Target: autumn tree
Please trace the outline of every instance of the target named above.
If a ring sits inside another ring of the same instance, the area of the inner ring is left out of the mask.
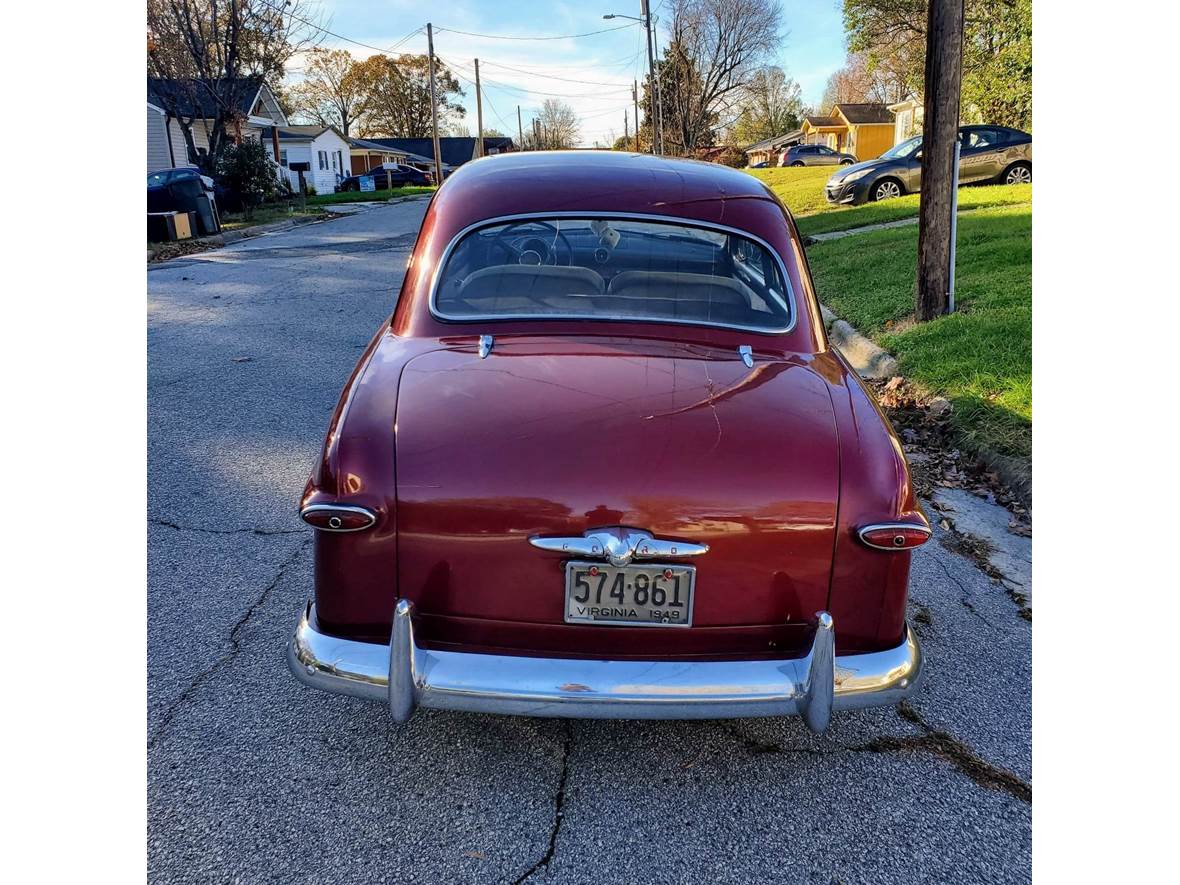
[[[754,72],[739,101],[739,115],[733,126],[733,137],[738,144],[748,144],[778,136],[797,128],[801,125],[804,108],[799,84],[778,67],[768,66]]]
[[[432,136],[432,127],[428,56],[405,54],[393,58],[379,53],[359,63],[355,69],[366,96],[358,124],[362,137],[388,137],[421,138]],[[457,124],[467,110],[453,98],[464,94],[457,79],[447,66],[436,59],[435,78],[438,122],[441,131]]]
[[[779,49],[782,22],[780,5],[774,0],[670,0],[670,39],[659,69],[666,151],[687,154],[714,142],[717,128],[729,125],[737,115],[737,106],[755,71]],[[649,89],[645,86],[645,104],[650,109]]]
[[[166,111],[179,122],[191,157],[198,157],[191,127],[200,119],[207,130],[208,154],[200,159],[207,169],[214,169],[228,144],[240,140],[242,124],[249,109],[243,110],[262,82],[280,83],[291,56],[314,45],[322,35],[307,0],[291,0],[284,7],[266,0],[147,0],[147,75],[175,82],[156,92]]]
[[[368,95],[364,78],[358,71],[358,64],[348,51],[316,48],[308,53],[303,80],[288,91],[288,98],[296,115],[319,125],[336,127],[346,137],[350,136],[364,108]]]

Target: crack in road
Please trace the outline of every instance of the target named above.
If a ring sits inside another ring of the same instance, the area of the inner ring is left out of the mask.
[[[148,740],[147,747],[149,751],[158,743],[181,708],[204,683],[217,672],[232,662],[241,651],[240,632],[269,598],[273,591],[286,576],[288,571],[310,544],[311,538],[305,538],[280,566],[275,576],[262,590],[256,599],[234,625],[229,632],[230,648],[209,667],[195,675],[186,687],[165,709],[153,734]]]
[[[787,747],[775,742],[760,739],[743,732],[735,726],[726,725],[724,729],[752,755],[775,754],[791,755],[836,756],[846,752],[865,753],[925,752],[951,763],[955,769],[978,785],[987,789],[1006,793],[1031,805],[1032,786],[1012,772],[986,761],[966,744],[949,733],[929,725],[913,707],[903,700],[896,706],[899,716],[922,730],[924,734],[901,737],[895,736],[880,736],[864,743],[840,747],[833,750],[805,747]]]
[[[216,535],[253,534],[259,536],[276,536],[298,534],[309,534],[313,531],[309,528],[289,529],[267,529],[256,527],[225,529],[213,529],[202,527],[182,525],[170,520],[149,517],[148,522],[154,525],[170,528],[177,531],[186,531]]]
[[[935,561],[951,581],[957,585],[961,592],[960,603],[973,615],[993,629],[999,629],[991,621],[978,611],[970,600],[971,593],[959,578],[952,574],[946,564],[936,557],[933,557],[933,561]]]
[[[1008,596],[1017,606],[1020,617],[1031,622],[1033,613],[1027,603],[1027,596],[1011,585],[1019,583],[1003,573],[990,559],[990,555],[994,548],[987,539],[959,530],[951,519],[943,517],[949,526],[948,534],[939,539],[944,548],[960,555],[972,562],[977,568],[994,581],[1002,586]]]
[[[542,857],[519,877],[513,881],[513,885],[521,885],[542,868],[547,871],[556,849],[557,840],[563,824],[569,766],[569,758],[573,743],[573,727],[570,720],[564,720],[565,734],[558,787],[555,797],[555,815],[546,852]]]

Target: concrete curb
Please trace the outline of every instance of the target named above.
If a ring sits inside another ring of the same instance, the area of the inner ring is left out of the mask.
[[[848,323],[840,319],[825,306],[821,305],[821,315],[831,343],[836,346],[861,377],[873,379],[889,378],[899,374],[897,363],[894,357],[864,336]]]
[[[820,304],[821,314],[831,343],[836,346],[862,378],[873,379],[887,379],[901,374],[895,358],[861,334],[847,322],[839,319],[831,310]],[[1031,460],[1001,455],[986,449],[973,448],[970,452],[986,469],[993,471],[1008,488],[1031,510],[1032,493]]]

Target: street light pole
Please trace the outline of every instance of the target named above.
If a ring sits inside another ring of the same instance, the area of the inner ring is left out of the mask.
[[[649,98],[656,113],[649,116],[652,127],[652,134],[649,145],[651,153],[663,153],[661,114],[660,104],[658,100],[658,86],[655,75],[653,41],[651,27],[651,17],[649,13],[648,0],[641,0],[642,17],[638,18],[632,16],[620,14],[606,14],[602,17],[606,20],[618,18],[624,18],[639,22],[644,25],[646,32],[648,61],[649,65]],[[638,140],[639,121],[637,112],[636,117],[636,131]]]
[[[663,153],[663,144],[662,135],[659,131],[659,122],[660,112],[658,90],[654,66],[654,50],[648,0],[641,0],[642,18],[646,33],[648,52],[650,87],[650,96],[655,112],[653,124],[653,153]]]

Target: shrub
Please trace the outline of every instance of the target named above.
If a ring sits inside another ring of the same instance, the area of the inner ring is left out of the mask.
[[[727,146],[715,157],[715,162],[735,168],[743,168],[746,164],[747,160],[745,154],[738,148],[734,146]]]
[[[240,144],[228,146],[217,163],[216,174],[223,186],[239,200],[246,218],[251,220],[255,208],[265,200],[274,197],[278,192],[279,185],[270,152],[266,146],[254,141],[244,141]]]

